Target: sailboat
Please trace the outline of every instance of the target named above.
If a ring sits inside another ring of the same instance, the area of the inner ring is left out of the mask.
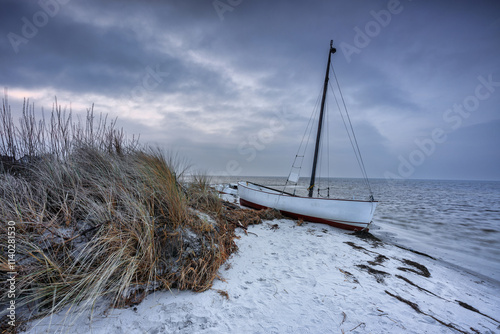
[[[368,230],[374,214],[377,203],[374,199],[370,188],[370,195],[367,200],[343,199],[338,199],[319,197],[313,197],[313,192],[316,185],[316,174],[318,167],[318,161],[325,109],[325,103],[328,87],[331,62],[331,57],[336,51],[331,40],[328,56],[328,60],[324,84],[317,130],[314,154],[308,192],[308,196],[299,196],[293,193],[282,191],[269,187],[246,181],[238,181],[238,193],[241,205],[256,209],[274,208],[287,216],[313,222],[322,223],[344,229],[357,231]],[[290,173],[288,180],[297,183],[299,178],[296,173]],[[363,163],[361,165],[367,183],[368,181]],[[361,158],[358,147],[359,158]]]

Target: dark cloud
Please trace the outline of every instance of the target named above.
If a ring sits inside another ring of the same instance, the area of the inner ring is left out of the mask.
[[[500,142],[500,121],[477,124],[461,128],[447,136],[445,142],[437,145],[434,153],[428,157],[426,163],[416,170],[415,177],[424,178],[459,179],[466,179],[471,178],[471,171],[474,171],[474,179],[487,180],[498,179],[498,170],[500,167],[500,159],[491,156],[497,155],[498,149]]]
[[[412,177],[500,178],[497,155],[484,153],[491,143],[475,127],[489,134],[500,118],[500,87],[493,85],[491,94],[479,104],[470,117],[464,118],[460,130],[451,129],[443,117],[446,110],[474,95],[481,76],[500,83],[500,23],[500,7],[496,1],[371,1],[350,2],[340,1],[194,1],[64,1],[60,0],[30,1],[5,0],[0,5],[0,85],[9,88],[14,106],[26,94],[39,106],[50,108],[54,96],[83,108],[95,102],[100,111],[119,117],[119,122],[131,133],[142,133],[143,140],[176,147],[204,169],[211,171],[224,171],[229,161],[237,161],[243,174],[286,174],[294,154],[321,90],[330,38],[334,40],[338,52],[332,57],[371,177],[383,177],[385,172],[398,170],[399,156],[406,157],[415,149],[415,140],[429,135],[436,128],[444,128],[451,138],[420,166],[416,167]],[[334,169],[341,176],[352,176],[345,139],[333,138],[331,144],[338,147],[336,160],[342,162]],[[464,146],[480,166],[462,163]],[[251,145],[258,147],[256,157],[248,161]],[[36,33],[23,26],[35,24]],[[328,104],[332,110],[336,103],[332,100]],[[218,7],[213,3],[224,3],[228,6]]]

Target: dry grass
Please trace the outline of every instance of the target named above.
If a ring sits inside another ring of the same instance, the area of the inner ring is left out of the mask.
[[[189,201],[189,205],[194,208],[205,212],[209,212],[213,215],[219,216],[222,212],[222,202],[220,199],[216,190],[210,186],[210,177],[203,174],[196,174],[192,176],[192,179],[186,187],[186,191],[188,195]]]
[[[111,307],[121,307],[139,303],[152,290],[176,288],[203,291],[211,287],[220,267],[237,248],[234,242],[236,228],[260,223],[262,218],[270,219],[276,213],[268,211],[239,210],[223,203],[209,186],[209,178],[198,174],[188,185],[182,185],[181,180],[185,171],[175,158],[167,157],[157,149],[139,148],[137,141],[126,141],[122,131],[118,131],[101,117],[98,124],[94,124],[93,110],[89,110],[85,124],[73,123],[71,115],[55,105],[49,126],[45,126],[45,120],[37,121],[33,111],[26,102],[20,128],[14,125],[5,98],[0,118],[7,121],[0,130],[1,154],[12,156],[15,161],[3,164],[0,174],[0,265],[0,279],[7,279],[7,221],[16,222],[16,305],[19,311],[23,309],[27,318],[46,315],[70,306],[76,313],[88,310],[99,300],[108,300]],[[1,304],[8,302],[6,284],[0,287]],[[20,153],[29,155],[27,161],[19,162]]]

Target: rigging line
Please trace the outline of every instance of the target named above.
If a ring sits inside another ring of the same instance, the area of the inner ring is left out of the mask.
[[[337,85],[342,101],[344,108],[349,124],[353,137],[361,165],[361,169],[367,186],[370,193],[370,196],[372,200],[373,198],[373,194],[364,163],[356,137],[348,111],[337,77],[333,68],[332,66],[332,71],[334,75]]]
[[[311,116],[310,121],[310,126],[308,130],[309,131],[306,142],[303,152],[304,157],[307,151],[307,148],[310,142],[311,142],[311,138],[313,134],[314,127],[313,120],[315,120],[316,119],[319,112],[319,108],[316,108]],[[302,163],[304,160],[303,158]]]
[[[331,66],[332,71],[334,75],[335,81],[336,81],[343,104],[351,129],[358,153],[359,154],[362,166],[362,171],[366,179],[366,181],[371,196],[373,199],[373,193],[369,182],[364,163],[359,147],[355,133],[353,129],[352,124],[345,102],[339,83],[334,68],[333,70],[333,66]]]
[[[315,107],[310,117],[308,124],[308,128],[306,128],[306,134],[308,130],[309,132],[303,152],[304,156],[306,151],[307,151],[307,147],[310,141],[314,127],[313,121],[314,121],[319,111],[319,108],[321,96],[321,90],[316,101]]]
[[[321,99],[321,103],[326,102],[324,99],[324,84],[323,84],[318,95],[316,106],[315,114],[312,116],[315,116],[310,119],[310,121],[318,119],[318,124],[322,114],[319,107]],[[316,181],[311,178],[311,183],[307,189],[312,192],[312,187],[313,189],[315,185],[314,182]],[[308,145],[309,143],[309,139],[311,138],[313,129],[313,125],[311,125],[311,126],[307,143]],[[312,169],[313,169],[314,169],[316,164],[313,160]],[[318,128],[316,135],[318,135],[318,134],[321,130]],[[319,147],[321,150],[321,147],[322,141],[319,141],[320,145]],[[307,144],[304,153],[304,156],[307,148]],[[316,114],[320,114],[319,115],[316,119]],[[313,176],[316,172],[313,170]],[[321,128],[323,128],[323,124],[321,124]],[[317,153],[315,150],[315,155],[317,158],[316,153]],[[313,141],[314,144],[317,141]],[[316,146],[315,149],[316,151]]]
[[[316,175],[317,175],[314,186],[316,186],[319,192],[320,187],[323,185],[323,181],[321,179],[322,175],[324,158],[325,154],[324,155],[325,149],[325,140],[323,137],[321,140],[320,138],[319,149],[317,168],[317,172]],[[325,120],[322,125],[322,128],[328,128],[326,119]],[[325,102],[325,108],[324,112],[325,118],[327,117],[326,103],[326,99]]]
[[[301,171],[305,155],[309,141],[310,140],[313,128],[313,119],[315,118],[315,114],[317,114],[321,96],[321,89],[319,94],[314,107],[312,111],[306,128],[302,137],[302,139],[291,167],[289,177],[295,167],[299,172],[299,177]],[[282,192],[284,192],[289,181],[287,177],[287,179],[284,186]],[[296,162],[297,162],[297,158],[301,158],[299,166],[295,166]],[[307,140],[301,154],[302,145],[304,145],[304,141],[307,136]]]
[[[318,110],[319,105],[321,96],[321,92],[320,92],[317,99],[314,107],[309,119],[307,126],[305,130],[302,138],[301,143],[297,152],[297,154],[299,154],[303,144],[306,137],[307,136],[307,138],[310,138],[313,127],[313,121],[315,117],[314,117]],[[303,155],[304,155],[307,148],[307,146],[309,139],[307,139],[306,142],[305,146],[303,150]],[[308,136],[307,134],[309,130],[309,134]]]
[[[323,170],[322,166],[326,163],[326,181],[321,182],[318,186],[318,189],[322,185],[329,187],[330,179],[329,181],[330,173],[330,125],[329,120],[328,103],[328,99],[325,99],[325,108],[324,113],[325,121],[323,125],[325,128],[326,136],[324,136],[321,143],[321,149],[320,156],[321,162],[319,176],[324,178],[322,171]]]
[[[329,123],[328,102],[329,101],[325,100],[325,108],[324,112],[325,118],[325,122],[323,123],[323,127],[326,127],[326,140],[324,139],[320,141],[320,149],[318,165],[318,171],[317,175],[319,176],[315,185],[315,187],[317,183],[318,197],[319,196],[320,187],[325,185],[325,182],[328,189],[330,181],[329,178],[330,175],[329,170],[329,161],[330,157],[329,142]],[[327,177],[326,182],[323,180],[324,178],[322,173],[325,160],[327,165]],[[326,147],[326,155],[325,152],[325,145]]]
[[[336,103],[342,120],[347,134],[357,161],[360,169],[364,177],[363,171],[360,159],[354,143],[353,140],[351,133],[348,128],[347,125],[346,121],[341,108],[340,107],[337,97],[333,88],[330,83],[330,88],[335,98]],[[366,183],[364,179],[363,181]]]
[[[324,140],[321,140],[320,143],[318,158],[317,169],[317,174],[314,186],[317,186],[317,190],[318,188],[318,191],[322,184],[321,175],[322,177],[322,170],[324,153]],[[325,126],[325,124],[322,125]]]
[[[326,135],[327,142],[326,140],[327,148],[327,186],[329,189],[330,185],[330,160],[331,156],[330,143],[330,119],[328,109],[328,101],[325,101],[326,117],[326,127],[327,137]]]
[[[333,94],[342,120],[347,134],[357,161],[360,169],[363,175],[363,177],[364,181],[366,185],[366,179],[365,181],[362,167],[361,162],[359,158],[358,153],[356,150],[354,142],[346,122],[338,101],[337,96],[333,88],[330,83],[330,89],[332,90],[332,94]]]
[[[314,145],[315,141],[310,139],[313,135],[313,132],[316,128],[313,123],[312,121],[315,120],[319,119],[321,114],[319,106],[319,104],[319,102],[315,111],[311,118],[311,126],[309,130],[308,140],[307,140],[305,149],[304,150],[304,155],[305,155],[307,151],[307,147],[310,142],[313,142]],[[310,185],[307,189],[313,188],[316,185],[314,184],[312,185]],[[319,98],[323,95],[321,91],[320,94],[318,97]],[[318,98],[318,102],[320,101],[319,100]],[[314,167],[314,162],[313,165]]]

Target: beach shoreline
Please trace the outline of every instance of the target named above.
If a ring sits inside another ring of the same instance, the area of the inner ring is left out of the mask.
[[[200,293],[176,290],[151,293],[140,304],[124,309],[96,309],[92,317],[81,315],[76,319],[64,310],[55,315],[31,322],[27,333],[88,333],[144,333],[172,332],[177,333],[362,333],[366,332],[377,333],[397,332],[416,333],[428,332],[437,333],[459,332],[464,333],[493,333],[500,330],[500,325],[494,311],[500,308],[500,286],[459,269],[454,269],[433,258],[370,238],[361,238],[347,232],[324,225],[304,222],[300,227],[294,220],[280,219],[249,226],[247,230],[238,229],[236,242],[239,249],[219,270],[220,279],[215,280],[211,289]]]

